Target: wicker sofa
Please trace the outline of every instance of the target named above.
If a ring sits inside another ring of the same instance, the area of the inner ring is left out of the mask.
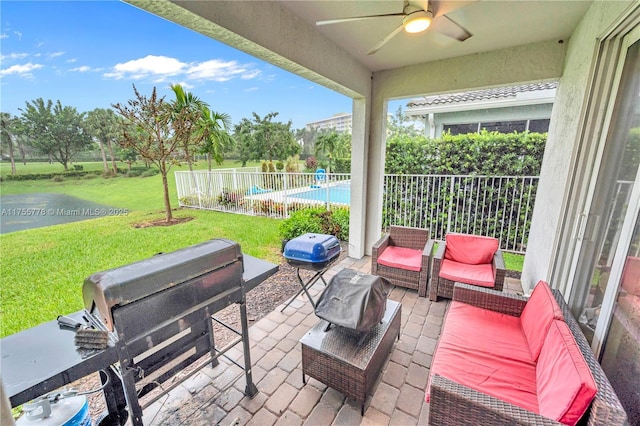
[[[627,415],[590,348],[588,343],[559,292],[549,289],[547,283],[541,282],[536,287],[530,299],[489,289],[463,284],[456,284],[453,297],[432,362],[426,396],[429,403],[429,423],[435,425],[445,424],[540,425],[575,424],[604,425],[627,425]]]

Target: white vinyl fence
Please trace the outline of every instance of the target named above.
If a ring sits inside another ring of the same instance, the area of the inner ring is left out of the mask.
[[[383,227],[398,225],[429,228],[434,239],[443,239],[446,232],[460,232],[493,236],[500,239],[502,249],[515,252],[524,252],[526,245],[539,177],[423,175],[385,175],[383,205]],[[350,202],[350,174],[262,172],[239,169],[226,169],[213,171],[175,172],[180,206],[252,215],[263,215],[286,218],[293,211],[308,207],[321,205],[328,209],[348,206]]]

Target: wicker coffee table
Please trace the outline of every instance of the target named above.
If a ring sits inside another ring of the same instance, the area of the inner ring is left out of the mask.
[[[314,378],[332,388],[361,403],[361,412],[363,416],[368,395],[372,395],[373,387],[387,357],[391,351],[394,339],[399,338],[401,315],[401,304],[387,299],[385,315],[381,323],[371,330],[364,339],[360,333],[341,327],[333,326],[325,333],[326,321],[321,321],[300,339],[302,346],[302,365],[303,381],[306,385],[306,375]]]

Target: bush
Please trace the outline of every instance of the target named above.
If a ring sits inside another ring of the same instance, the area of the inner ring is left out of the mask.
[[[51,180],[51,181],[56,182],[64,182],[65,180],[64,176],[60,175],[55,175]]]
[[[333,210],[326,210],[322,207],[314,207],[297,211],[291,214],[289,218],[284,220],[280,225],[279,230],[283,239],[288,240],[292,239],[306,233],[314,233],[334,235],[340,240],[345,241],[349,238],[349,208],[340,208]]]
[[[74,170],[77,171],[82,171],[84,168],[84,166],[82,165],[73,165]]]
[[[143,178],[153,176],[159,174],[160,171],[158,169],[152,168],[141,173],[140,176],[141,177]]]
[[[305,165],[306,169],[313,171],[315,171],[317,167],[318,163],[316,157],[312,156],[309,156],[305,161]]]
[[[284,169],[285,166],[283,162],[281,161],[277,161],[275,165],[276,170],[280,172]]]
[[[133,169],[128,172],[127,172],[126,176],[130,178],[134,177],[138,177],[142,175],[142,171],[138,170],[133,170]]]

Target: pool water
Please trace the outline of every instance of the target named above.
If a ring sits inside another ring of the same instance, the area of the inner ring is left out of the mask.
[[[350,185],[343,185],[331,186],[327,191],[327,188],[315,188],[302,192],[290,195],[290,198],[295,198],[309,200],[321,201],[326,202],[328,193],[329,202],[332,203],[350,205]]]

